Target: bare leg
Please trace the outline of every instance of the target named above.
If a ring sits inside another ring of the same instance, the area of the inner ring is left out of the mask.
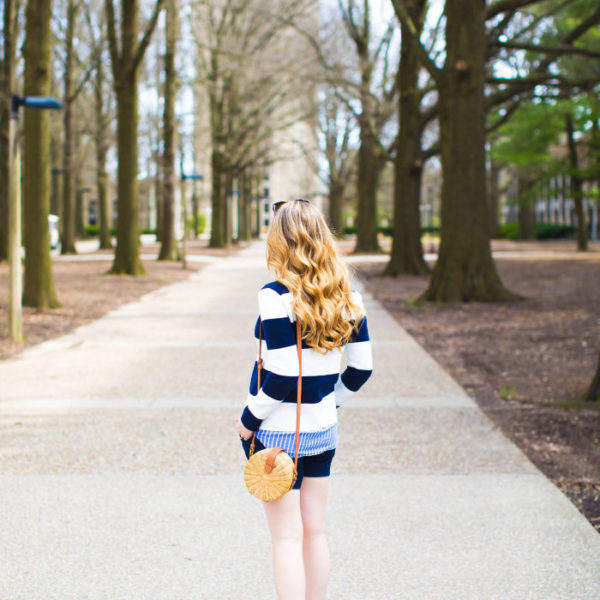
[[[305,600],[305,579],[302,549],[302,541],[303,529],[300,508],[300,490],[292,490],[279,499],[272,502],[263,502],[272,540],[274,576],[276,588],[279,600]]]
[[[325,534],[325,509],[327,497],[329,477],[304,477],[300,493],[300,503],[304,534],[303,543],[303,552],[306,577],[306,600],[324,600],[330,571],[328,544]]]

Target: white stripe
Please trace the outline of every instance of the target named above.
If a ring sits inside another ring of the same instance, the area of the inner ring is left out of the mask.
[[[302,351],[302,359],[303,375],[312,376],[338,374],[340,370],[342,357],[342,353],[335,349],[328,352],[324,355],[319,353],[312,348],[304,348]]]
[[[360,342],[354,342],[347,344],[345,351],[348,366],[349,366],[359,369],[368,370],[372,370],[373,366],[372,351],[370,341],[364,341]]]
[[[281,401],[276,400],[264,393],[261,387],[257,395],[248,394],[247,401],[248,408],[249,408],[253,415],[259,419],[264,419],[278,407],[281,403]]]
[[[336,405],[339,406],[343,405],[345,401],[352,397],[356,392],[351,391],[345,386],[340,377],[334,387],[334,392]]]
[[[299,366],[296,345],[281,348],[269,350],[263,355],[264,368],[277,374],[285,376],[293,376],[298,377],[299,373]]]
[[[288,317],[288,311],[285,303],[277,292],[270,288],[260,289],[258,293],[258,300],[260,315],[263,320]]]
[[[301,412],[300,427],[301,431],[307,431],[323,429],[334,425],[337,421],[336,398],[333,392],[323,398],[320,403],[312,404],[305,403],[301,405]],[[268,417],[263,420],[261,428],[280,431],[295,431],[296,423],[296,403],[282,402]],[[250,406],[250,410],[259,418],[261,417]]]

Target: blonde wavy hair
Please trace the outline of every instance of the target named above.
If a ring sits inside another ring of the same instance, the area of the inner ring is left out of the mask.
[[[302,337],[308,346],[323,354],[336,348],[341,352],[341,345],[347,343],[354,329],[358,329],[362,316],[362,310],[352,299],[349,271],[338,255],[331,232],[320,211],[313,205],[303,201],[290,201],[282,205],[276,212],[266,239],[268,268],[273,269],[277,280],[286,286],[293,296],[292,309],[302,326]]]

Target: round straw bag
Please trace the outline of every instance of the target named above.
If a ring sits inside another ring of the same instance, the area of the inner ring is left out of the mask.
[[[297,319],[296,333],[299,364],[299,375],[297,389],[297,400],[295,446],[295,457],[294,461],[283,449],[278,447],[265,449],[255,453],[255,433],[253,436],[249,452],[250,456],[244,468],[244,481],[250,493],[259,499],[268,502],[279,499],[293,487],[297,477],[297,471],[301,398],[302,369],[301,350],[301,334],[300,325]],[[259,343],[258,376],[257,390],[260,389],[260,384],[262,364],[261,354],[262,342],[262,323],[260,323]]]
[[[244,469],[244,481],[251,494],[260,499],[267,502],[276,500],[283,496],[292,488],[296,478],[294,470],[294,462],[289,455],[280,448],[262,450],[252,455],[247,462]]]

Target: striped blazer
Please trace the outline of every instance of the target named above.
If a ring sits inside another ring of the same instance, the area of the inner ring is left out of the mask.
[[[296,421],[296,401],[299,367],[296,344],[295,316],[291,308],[292,295],[282,283],[274,281],[263,286],[258,294],[259,313],[254,332],[258,350],[260,321],[263,328],[261,389],[257,389],[258,366],[255,360],[247,400],[241,419],[246,428],[256,432],[257,438],[267,447],[279,446],[293,456]],[[372,355],[365,308],[360,293],[353,289],[352,296],[364,316],[348,343],[341,347],[347,363],[345,370],[340,373],[343,353],[336,349],[322,355],[302,342],[302,403],[300,427],[299,456],[314,455],[337,447],[337,409],[360,389],[372,373]]]

